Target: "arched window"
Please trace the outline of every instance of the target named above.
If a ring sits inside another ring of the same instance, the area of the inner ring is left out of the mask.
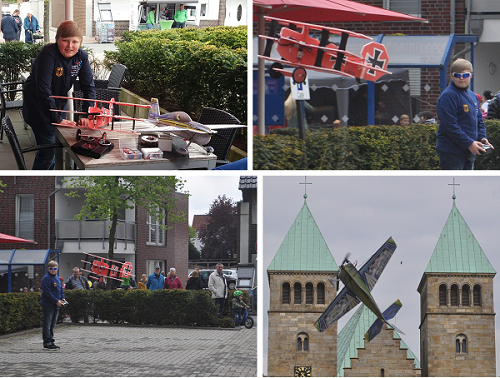
[[[294,286],[294,304],[301,304],[302,302],[302,287],[300,283],[295,283]]]
[[[462,334],[458,334],[456,338],[455,345],[456,353],[460,353],[464,354],[468,353],[468,344],[466,335]]]
[[[317,288],[317,304],[325,304],[325,287],[324,283],[318,283]]]
[[[458,289],[458,285],[455,284],[451,286],[451,306],[458,306],[459,304],[459,298]]]
[[[439,287],[439,305],[442,306],[446,306],[447,304],[447,287],[445,284],[441,284]]]
[[[470,306],[470,286],[466,284],[462,286],[462,306]]]
[[[310,283],[306,283],[305,287],[306,291],[306,304],[313,304],[314,302],[314,293],[313,284],[309,282]]]
[[[290,304],[290,284],[287,282],[286,282],[282,284],[282,303],[285,304]]]
[[[309,338],[307,333],[302,332],[297,335],[297,351],[303,351],[308,352],[309,350]]]
[[[381,368],[380,377],[385,377],[385,371],[386,370],[382,369]]]
[[[481,290],[481,286],[479,285],[475,285],[473,289],[473,305],[476,306],[482,306]]]

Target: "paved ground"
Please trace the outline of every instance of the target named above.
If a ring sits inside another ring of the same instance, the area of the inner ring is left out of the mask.
[[[197,329],[150,327],[132,327],[126,326],[57,324],[55,331],[56,344],[62,348],[58,351],[49,351],[42,348],[41,330],[0,337],[0,376],[62,376],[73,377],[77,376],[150,377],[154,376],[199,377],[257,377],[257,327],[236,329]]]

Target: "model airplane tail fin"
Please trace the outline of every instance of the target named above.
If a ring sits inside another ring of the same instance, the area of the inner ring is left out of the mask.
[[[373,81],[377,80],[385,74],[390,73],[387,69],[389,60],[389,57],[386,49],[384,45],[376,42],[371,42],[362,47],[361,55],[365,61],[365,63],[371,66],[371,68],[364,68],[360,78],[363,79]]]
[[[157,118],[160,114],[158,98],[151,98],[151,107],[148,114],[148,118],[152,119],[153,118]]]
[[[395,329],[399,334],[405,334],[395,326],[389,323],[388,320],[392,319],[402,307],[402,303],[398,299],[383,312],[383,316],[386,324]],[[378,318],[377,318],[365,335],[365,339],[368,341],[372,340],[381,332],[384,322]]]

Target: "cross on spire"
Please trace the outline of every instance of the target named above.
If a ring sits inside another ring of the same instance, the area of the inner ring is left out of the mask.
[[[455,190],[455,186],[459,186],[461,184],[456,184],[455,182],[455,178],[453,178],[453,182],[452,184],[448,184],[448,185],[452,185],[453,187],[453,194],[452,199],[454,200],[456,199]]]
[[[300,183],[298,184],[304,184],[304,188],[305,192],[304,195],[304,199],[307,199],[307,191],[306,189],[308,184],[312,184],[313,183],[309,183],[307,182],[307,178],[305,175],[305,179],[304,181],[306,182]]]

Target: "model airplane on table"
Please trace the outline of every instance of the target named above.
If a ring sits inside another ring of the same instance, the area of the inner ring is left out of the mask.
[[[304,82],[307,76],[306,69],[362,79],[371,81],[375,81],[385,74],[391,74],[387,69],[389,57],[384,45],[376,42],[371,42],[362,47],[361,57],[346,50],[348,38],[352,37],[371,40],[371,38],[362,34],[340,29],[292,21],[266,16],[265,20],[272,21],[269,36],[259,35],[259,38],[267,40],[264,53],[258,57],[274,62],[270,68],[270,76],[277,79],[283,75],[292,78],[296,84]],[[330,34],[342,36],[339,46],[329,42]],[[270,58],[273,43],[277,43],[277,51],[282,59]],[[320,40],[314,38],[309,35],[310,30],[317,30],[321,32]],[[292,72],[283,68],[283,65],[296,67]],[[279,25],[283,26],[279,34],[276,33]],[[296,30],[301,27],[301,31]]]
[[[330,326],[361,302],[366,306],[377,316],[377,320],[373,324],[365,335],[365,338],[369,341],[373,339],[381,330],[384,323],[392,327],[401,334],[405,334],[387,321],[393,318],[402,306],[401,302],[398,300],[391,305],[387,310],[382,313],[372,295],[371,291],[377,282],[380,276],[395,250],[397,246],[393,239],[389,238],[375,254],[365,263],[361,269],[357,270],[354,264],[349,261],[347,255],[340,268],[339,278],[345,286],[332,302],[327,309],[314,324],[318,331],[323,332]]]

